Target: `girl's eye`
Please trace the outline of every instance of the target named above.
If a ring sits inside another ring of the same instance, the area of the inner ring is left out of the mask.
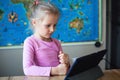
[[[47,28],[53,27],[55,29],[56,28],[56,24],[52,25],[45,25],[46,29]]]
[[[56,28],[56,24],[55,23],[54,28]]]
[[[47,25],[45,26],[49,28],[50,26],[51,25]]]

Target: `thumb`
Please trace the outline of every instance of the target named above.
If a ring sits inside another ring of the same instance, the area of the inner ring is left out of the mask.
[[[63,51],[60,51],[59,54],[63,54]]]
[[[64,53],[62,52],[64,51],[59,51],[59,57],[62,57]]]

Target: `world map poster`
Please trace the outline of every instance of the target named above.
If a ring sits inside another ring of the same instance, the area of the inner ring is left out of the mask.
[[[98,41],[100,37],[99,34],[99,24],[100,12],[99,7],[100,1],[98,0],[42,0],[45,1],[49,1],[58,7],[60,11],[60,18],[57,24],[56,29],[52,36],[52,37],[57,39],[63,43],[74,43],[85,42]],[[29,4],[34,2],[34,0],[0,0],[0,46],[10,46],[23,45],[24,41],[28,36],[32,35],[32,32],[29,27],[29,20],[28,16],[29,12],[28,12],[30,8],[29,9]]]

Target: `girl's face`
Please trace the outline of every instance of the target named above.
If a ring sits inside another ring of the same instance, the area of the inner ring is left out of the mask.
[[[45,15],[42,20],[40,19],[35,20],[35,26],[34,24],[35,28],[35,32],[36,34],[45,38],[50,38],[52,34],[55,30],[56,25],[58,20],[58,16],[51,14],[47,15]]]

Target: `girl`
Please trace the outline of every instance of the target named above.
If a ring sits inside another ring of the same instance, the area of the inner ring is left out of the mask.
[[[31,16],[30,18],[33,28],[34,34],[27,38],[26,39],[24,42],[23,53],[23,66],[24,74],[30,76],[42,76],[59,75],[64,75],[66,74],[69,67],[69,58],[67,54],[63,53],[61,45],[59,41],[55,39],[51,38],[52,33],[55,31],[56,26],[59,16],[59,12],[57,8],[52,4],[43,2],[39,2],[38,0],[37,1],[36,0],[32,6]]]

